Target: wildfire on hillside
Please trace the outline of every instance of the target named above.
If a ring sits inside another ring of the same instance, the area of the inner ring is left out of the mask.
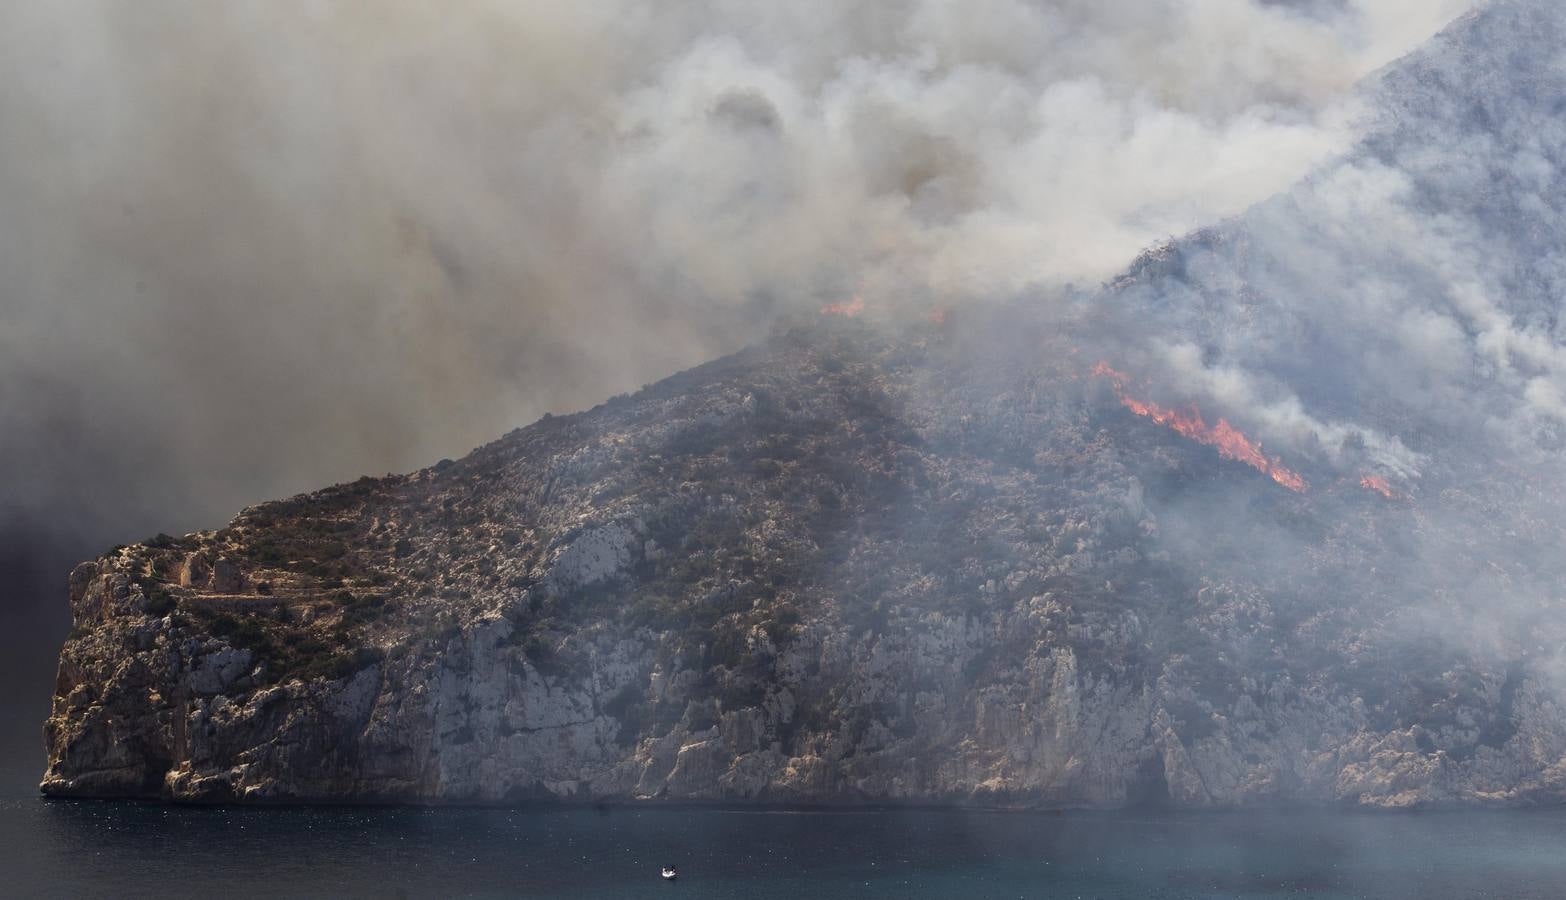
[[[1389,500],[1396,500],[1398,496],[1386,478],[1375,475],[1365,475],[1360,480],[1361,487],[1379,494]]]
[[[862,297],[855,295],[851,301],[828,304],[821,307],[819,314],[852,318],[857,317],[865,311],[865,303]]]
[[[1222,457],[1245,463],[1266,475],[1280,485],[1294,492],[1304,493],[1309,485],[1302,476],[1282,465],[1279,459],[1266,457],[1260,445],[1221,417],[1215,425],[1208,425],[1194,404],[1186,411],[1174,410],[1134,398],[1127,391],[1128,377],[1101,361],[1092,369],[1092,374],[1110,380],[1122,405],[1137,415],[1147,418],[1201,444],[1214,447]]]

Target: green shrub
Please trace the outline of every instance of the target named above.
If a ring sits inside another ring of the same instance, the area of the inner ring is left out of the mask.
[[[177,601],[171,592],[161,584],[153,584],[148,586],[146,607],[146,613],[154,618],[162,618],[174,610],[177,605]]]

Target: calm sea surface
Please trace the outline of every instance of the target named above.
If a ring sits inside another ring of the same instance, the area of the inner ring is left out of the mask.
[[[1489,813],[1374,814],[1319,812],[1216,814],[1170,812],[1034,814],[933,811],[786,812],[667,809],[551,810],[311,808],[281,809],[172,808],[120,803],[53,802],[15,796],[0,799],[0,839],[5,867],[0,895],[22,897],[262,896],[680,898],[931,897],[1181,898],[1422,897],[1566,898],[1566,810]],[[683,876],[674,884],[661,883],[657,870],[664,861],[678,864]]]

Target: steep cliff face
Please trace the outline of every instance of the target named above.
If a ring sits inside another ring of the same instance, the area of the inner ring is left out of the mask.
[[[1554,161],[1566,161],[1566,131],[1544,127],[1566,72],[1554,63],[1563,14],[1540,2],[1508,2],[1473,16],[1377,84],[1384,120],[1357,153],[1237,221],[1149,253],[1106,291],[1049,304],[1013,304],[911,326],[829,318],[576,416],[545,419],[454,462],[248,508],[225,529],[120,548],[70,574],[74,630],[62,652],[43,791],[58,796],[137,796],[199,801],[637,799],[791,802],[896,801],[1109,806],[1152,801],[1211,807],[1294,800],[1387,806],[1555,802],[1566,796],[1566,735],[1560,433],[1548,402],[1566,364],[1554,276],[1566,233]]]
[[[45,793],[213,800],[353,799],[497,801],[539,797],[840,802],[883,800],[1110,805],[1157,798],[1199,807],[1287,799],[1381,803],[1543,801],[1566,787],[1566,720],[1546,671],[1526,665],[1527,647],[1493,655],[1415,637],[1398,623],[1438,597],[1406,596],[1374,571],[1429,513],[1350,486],[1299,494],[1123,408],[1102,381],[1084,375],[1068,344],[1008,323],[1004,332],[976,326],[987,346],[1028,346],[1036,364],[1020,371],[1008,353],[978,365],[971,342],[943,327],[890,340],[854,323],[806,330],[581,415],[541,421],[455,463],[254,507],[223,530],[121,549],[71,573],[76,632],[63,650]],[[1261,521],[1301,542],[1298,563],[1250,556]],[[1206,530],[1198,548],[1182,532],[1196,522]]]

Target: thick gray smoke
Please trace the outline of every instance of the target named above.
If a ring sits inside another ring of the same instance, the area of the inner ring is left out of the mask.
[[[465,449],[546,411],[578,408],[753,340],[778,318],[859,294],[874,309],[956,303],[1107,278],[1146,245],[1245,210],[1351,146],[1359,127],[1350,86],[1423,40],[1470,4],[1461,0],[1324,0],[1320,3],[1020,0],[757,4],[479,0],[463,4],[55,0],[0,9],[0,438],[7,520],[75,523],[104,538],[213,525],[244,503],[363,473],[413,467]],[[1563,404],[1555,352],[1500,324],[1477,283],[1459,313],[1398,318],[1394,327],[1437,360],[1461,361],[1454,329],[1484,318],[1489,349],[1540,415]],[[1269,434],[1305,424],[1335,442],[1333,427],[1292,417],[1288,398],[1269,400]],[[1188,374],[1240,392],[1265,390],[1210,366]],[[1419,459],[1387,437],[1382,462],[1399,474]],[[1366,164],[1356,172],[1393,197],[1399,182]]]
[[[1152,365],[1180,395],[1202,398],[1248,424],[1274,448],[1343,465],[1362,465],[1414,488],[1427,465],[1450,465],[1479,448],[1485,463],[1508,463],[1523,468],[1555,464],[1566,439],[1566,328],[1560,320],[1560,299],[1566,292],[1566,220],[1559,200],[1566,188],[1566,130],[1554,106],[1562,85],[1557,64],[1566,18],[1544,3],[1510,1],[1432,43],[1367,89],[1376,110],[1366,141],[1298,186],[1181,249],[1181,277],[1147,281],[1164,313],[1152,335]],[[1441,450],[1439,459],[1420,451],[1420,445]]]
[[[1314,514],[1335,530],[1331,539],[1302,538],[1276,527],[1271,512],[1216,518],[1196,501],[1163,520],[1182,523],[1191,554],[1220,527],[1256,528],[1246,561],[1256,572],[1315,572],[1323,556],[1349,560],[1317,594],[1382,616],[1376,631],[1384,656],[1400,662],[1439,659],[1443,644],[1494,679],[1523,666],[1549,674],[1566,691],[1566,657],[1561,652],[1561,497],[1566,430],[1566,329],[1561,312],[1566,280],[1566,138],[1558,99],[1566,93],[1566,10],[1544,0],[1500,0],[1455,27],[1364,88],[1371,113],[1363,141],[1292,188],[1229,222],[1148,253],[1106,301],[1137,313],[1113,320],[1120,329],[1111,342],[1145,389],[1162,403],[1197,402],[1208,416],[1225,416],[1312,480]],[[1368,520],[1353,499],[1361,478],[1379,478],[1398,514]]]

